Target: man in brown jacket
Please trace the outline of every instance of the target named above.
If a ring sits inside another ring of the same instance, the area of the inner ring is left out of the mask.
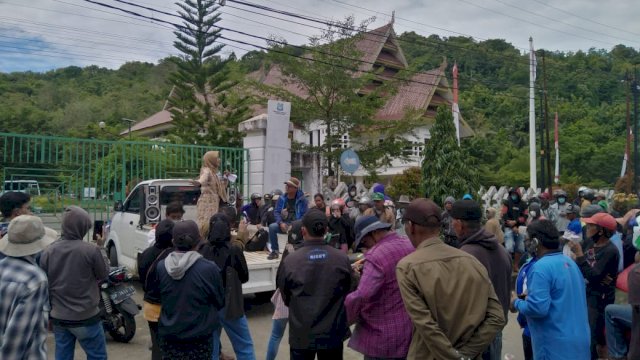
[[[476,359],[487,348],[506,323],[503,311],[484,266],[469,254],[444,244],[439,237],[442,210],[429,199],[415,199],[407,208],[403,217],[406,233],[417,250],[400,261],[396,269],[396,273],[404,304],[414,325],[412,340],[407,359],[439,359]]]

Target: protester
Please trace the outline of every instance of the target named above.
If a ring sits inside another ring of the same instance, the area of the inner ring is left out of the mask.
[[[481,223],[482,213],[480,205],[472,200],[461,200],[454,203],[451,210],[452,224],[460,244],[460,249],[476,258],[486,269],[496,294],[502,306],[505,319],[509,318],[508,314],[512,279],[511,274],[512,265],[510,257],[504,247],[500,246],[497,239],[490,233],[484,230]],[[483,359],[490,360],[500,360],[502,349],[502,334],[500,330],[489,347],[483,354]]]
[[[537,201],[532,201],[535,200],[539,200],[535,197],[529,204],[528,208],[528,212],[527,225],[534,221],[540,220],[541,219],[545,219],[542,213],[541,204]]]
[[[272,318],[272,330],[267,349],[266,360],[275,360],[277,356],[279,346],[287,326],[289,314],[289,309],[285,304],[279,289],[276,289],[270,301],[274,304],[275,309]],[[302,232],[302,220],[297,220],[292,223],[292,228],[289,234],[287,247],[286,247],[282,257],[281,264],[288,255],[301,248],[304,244]]]
[[[516,294],[526,294],[528,290],[527,276],[533,266],[537,261],[537,247],[532,247],[531,239],[525,239],[525,253],[526,257],[524,262],[519,271],[516,281]],[[525,317],[523,314],[519,313],[517,317],[518,323],[523,330],[522,334],[523,352],[525,360],[533,360],[533,350],[530,330]]]
[[[348,253],[348,249],[350,249],[354,242],[353,229],[351,222],[348,215],[345,211],[345,204],[343,199],[339,198],[332,201],[330,208],[331,213],[328,220],[329,228],[329,233],[330,239],[328,240],[328,244],[333,247]]]
[[[218,174],[221,161],[218,151],[209,151],[204,154],[199,178],[193,184],[200,186],[201,194],[197,202],[197,222],[203,239],[208,233],[208,227],[210,217],[218,212],[221,203],[228,203],[227,186],[227,179],[221,178]]]
[[[484,229],[495,236],[499,244],[504,245],[504,233],[502,227],[498,218],[497,217],[497,209],[493,208],[488,208],[486,211],[486,216],[487,220],[485,224]]]
[[[300,180],[292,176],[285,184],[287,193],[280,197],[275,208],[274,213],[276,222],[269,226],[269,240],[271,248],[271,252],[267,258],[270,260],[279,258],[278,233],[287,234],[293,221],[302,219],[308,208],[308,204],[303,192],[300,189]]]
[[[581,219],[584,223],[584,220],[590,218],[596,214],[603,212],[602,208],[596,205],[589,205],[581,209],[580,214]],[[582,227],[582,239],[583,237],[582,248],[583,252],[586,252],[587,249],[593,247],[593,243],[592,239],[587,236],[587,225],[585,222]]]
[[[611,236],[616,232],[617,222],[611,215],[604,213],[598,213],[583,220],[587,225],[587,237],[592,240],[593,246],[586,249],[586,255],[583,251],[581,246],[571,243],[572,250],[576,255],[576,261],[584,277],[588,281],[586,290],[589,320],[591,331],[591,358],[597,359],[607,341],[604,336],[604,312],[607,305],[614,303],[615,299],[615,286],[618,272],[619,254],[618,250],[610,240]]]
[[[451,215],[451,211],[454,203],[456,201],[454,197],[449,196],[445,199],[444,206],[444,210],[442,214],[442,230],[444,237],[444,242],[449,245],[458,248],[459,246],[457,237],[455,231],[453,227],[453,223]]]
[[[324,212],[329,216],[329,209],[325,202],[325,198],[323,194],[321,193],[316,193],[314,196],[314,208]]]
[[[250,203],[245,205],[241,208],[241,213],[243,217],[244,217],[248,224],[253,225],[257,225],[261,226],[262,221],[260,209],[261,209],[262,196],[258,193],[253,193],[250,197]]]
[[[528,252],[535,253],[536,263],[530,267],[526,276],[526,286],[521,294],[512,293],[511,302],[511,310],[525,316],[531,335],[534,359],[564,360],[569,359],[589,359],[589,328],[586,309],[585,282],[578,268],[574,262],[559,251],[559,232],[549,220],[541,220],[532,223],[527,229],[528,239]]]
[[[356,235],[356,248],[362,242],[367,249],[364,266],[357,290],[346,296],[345,305],[349,324],[355,324],[355,330],[349,342],[349,347],[363,354],[367,358],[383,359],[396,358],[406,358],[411,340],[412,323],[404,307],[396,278],[395,269],[399,261],[413,251],[413,247],[408,239],[399,235],[391,229],[391,224],[381,222],[374,216],[368,216],[360,219],[355,225]]]
[[[263,196],[263,202],[261,206],[259,211],[260,213],[261,224],[263,227],[266,226],[268,227],[267,218],[267,213],[268,215],[270,208],[273,212],[274,207],[273,200],[272,202],[273,195],[270,193],[265,193]],[[275,219],[272,220],[275,221]]]
[[[503,226],[504,226],[505,247],[510,254],[514,256],[514,260],[513,264],[514,270],[517,274],[521,255],[524,251],[524,234],[520,233],[519,226],[526,226],[527,212],[527,205],[521,198],[519,190],[513,187],[509,192],[509,197],[503,206],[502,213]]]
[[[551,207],[550,200],[551,198],[549,193],[548,192],[544,192],[540,194],[540,200],[542,215],[548,220],[555,224],[557,220],[558,215],[556,211]]]
[[[635,266],[629,274],[628,281],[629,292],[628,301],[632,308],[631,335],[631,339],[628,353],[627,354],[627,359],[640,359],[640,248],[636,254],[635,261],[639,264]]]
[[[175,250],[157,264],[157,280],[160,284],[161,298],[161,310],[158,327],[158,337],[163,360],[212,360],[213,348],[212,334],[221,327],[218,313],[224,306],[224,289],[218,266],[214,263],[203,258],[201,254],[195,251],[201,239],[198,225],[189,219],[175,224],[173,231],[173,243]]]
[[[557,215],[555,223],[554,223],[556,227],[561,234],[565,232],[570,221],[566,217],[566,210],[568,205],[567,200],[567,193],[563,190],[557,190],[554,195],[556,202],[550,206],[551,210]],[[580,204],[573,204],[580,207]]]
[[[396,273],[403,302],[413,324],[412,339],[407,358],[412,359],[449,359],[476,358],[488,347],[505,324],[503,311],[484,266],[469,254],[445,244],[439,239],[442,210],[430,200],[422,198],[412,201],[405,211],[404,220],[406,232],[416,250],[398,263]]]
[[[358,205],[352,209],[351,208],[350,217],[351,219],[354,223],[358,221],[361,217],[365,216],[364,214],[368,209],[372,207],[372,201],[367,195],[363,195],[358,201]]]
[[[579,207],[582,207],[584,193],[586,189],[587,190],[589,189],[585,186],[580,186],[578,190],[578,193],[576,198],[574,199],[573,204]]]
[[[173,245],[172,241],[173,235],[174,221],[170,219],[164,219],[156,227],[154,244],[145,250],[138,258],[138,274],[144,292],[143,305],[143,315],[149,326],[152,345],[152,360],[161,360],[161,354],[158,339],[158,322],[161,310],[160,284],[157,280],[157,274],[156,267],[158,263],[169,255],[173,250]]]
[[[105,337],[100,317],[99,303],[100,299],[99,284],[107,280],[109,270],[100,250],[96,245],[82,240],[92,227],[91,218],[85,210],[76,206],[68,206],[62,216],[62,237],[43,251],[39,264],[48,276],[51,305],[51,318],[55,339],[55,356],[57,360],[73,359],[76,340],[80,343],[88,358],[94,360],[107,358]]]
[[[210,220],[210,229],[208,240],[198,251],[206,259],[215,263],[220,270],[225,291],[225,305],[219,312],[221,324],[230,340],[238,360],[246,360],[255,359],[254,347],[246,317],[244,313],[244,304],[240,285],[249,281],[249,274],[246,260],[241,248],[231,244],[231,222],[228,216],[222,213],[217,213]],[[213,346],[214,360],[218,360],[221,330],[219,326],[213,333]],[[237,287],[240,291],[233,291]]]
[[[167,205],[166,210],[166,215],[165,219],[169,220],[173,222],[181,221],[185,212],[185,211],[181,202],[172,202]],[[149,232],[147,236],[147,241],[148,239],[149,246],[153,246],[156,240],[156,225]]]
[[[629,345],[624,334],[632,328],[632,323],[633,309],[631,304],[610,304],[605,309],[605,331],[607,347],[609,359],[614,360],[627,359],[627,354],[629,349]]]
[[[347,255],[342,252],[327,245],[324,240],[328,225],[325,213],[313,208],[305,214],[302,220],[302,232],[305,243],[301,248],[288,256],[280,265],[277,276],[277,284],[285,303],[289,308],[289,339],[291,359],[313,359],[317,353],[319,359],[330,359],[341,360],[343,356],[343,342],[349,333],[344,301],[352,286],[352,271]]]
[[[358,192],[357,187],[355,184],[351,184],[348,188],[348,197],[345,202],[346,203],[346,207],[350,209],[351,208],[355,207],[355,206],[357,202],[357,198]]]
[[[23,215],[31,215],[30,204],[31,199],[30,195],[22,192],[12,191],[0,196],[0,211],[2,215],[2,219],[0,221],[0,237],[5,236],[8,230],[8,226],[11,221],[18,216]],[[45,230],[47,238],[58,239],[58,233],[54,230],[45,226]],[[4,258],[2,251],[0,251],[0,259]],[[39,254],[37,254],[36,261],[39,261]]]
[[[0,251],[7,256],[0,261],[0,359],[14,359],[47,360],[47,347],[46,343],[47,335],[49,301],[48,282],[46,274],[37,264],[34,256],[42,251],[56,239],[47,235],[42,220],[38,217],[27,215],[16,216],[10,223],[7,233],[0,241]]]
[[[385,207],[384,203],[385,199],[385,195],[381,192],[377,192],[372,194],[373,207],[365,211],[364,214],[366,216],[376,216],[380,221],[394,225],[395,223],[395,216],[391,210]]]

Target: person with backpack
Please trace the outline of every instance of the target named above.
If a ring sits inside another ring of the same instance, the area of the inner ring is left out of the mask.
[[[238,360],[255,360],[254,347],[246,317],[244,313],[244,305],[241,284],[248,282],[249,276],[247,264],[241,248],[231,244],[231,221],[228,216],[223,213],[217,213],[211,217],[209,224],[209,235],[206,243],[201,245],[199,252],[204,258],[213,262],[219,267],[225,291],[225,306],[220,310],[219,314],[222,325],[230,340]],[[213,359],[218,360],[220,352],[220,341],[221,329],[217,328],[213,334]]]
[[[161,354],[158,339],[158,322],[161,310],[160,293],[160,286],[156,276],[156,272],[157,263],[166,258],[173,250],[173,245],[172,241],[173,235],[174,221],[170,219],[164,219],[156,226],[154,244],[145,250],[138,258],[138,274],[144,292],[143,305],[143,316],[148,323],[152,345],[152,360],[161,360]]]

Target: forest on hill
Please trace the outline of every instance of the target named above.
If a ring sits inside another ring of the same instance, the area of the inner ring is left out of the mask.
[[[477,41],[466,37],[425,37],[410,31],[399,36],[399,43],[412,69],[425,70],[436,68],[446,59],[448,78],[451,79],[451,68],[455,61],[459,69],[460,107],[462,115],[478,135],[465,141],[463,145],[480,171],[481,183],[485,185],[528,185],[529,174],[528,126],[529,55],[502,40]],[[127,125],[120,118],[140,120],[162,109],[171,88],[168,79],[175,65],[164,58],[156,64],[129,62],[114,70],[94,66],[82,67],[71,66],[43,73],[0,73],[0,131],[20,133],[114,139]],[[635,66],[640,63],[640,53],[634,48],[619,45],[609,50],[594,49],[572,53],[546,51],[545,56],[549,117],[552,127],[554,114],[558,112],[560,128],[559,135],[562,183],[587,183],[593,187],[613,186],[620,172],[625,145],[626,111],[626,98],[630,83],[625,76],[634,76]],[[251,52],[229,63],[236,72],[247,73],[258,69],[270,59],[264,52]],[[536,113],[540,120],[543,73],[541,51],[538,52]],[[108,125],[104,131],[97,126],[102,120]]]

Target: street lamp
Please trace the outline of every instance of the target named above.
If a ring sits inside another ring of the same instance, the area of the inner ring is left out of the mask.
[[[129,139],[131,142],[132,134],[131,132],[132,124],[135,123],[135,120],[130,119],[126,118],[121,118],[122,121],[127,122],[128,122],[129,134]]]

